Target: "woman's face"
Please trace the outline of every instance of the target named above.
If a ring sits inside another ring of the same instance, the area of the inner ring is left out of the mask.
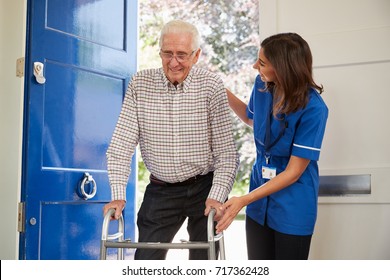
[[[254,69],[258,70],[259,73],[262,80],[262,81],[267,82],[272,82],[276,83],[276,76],[275,71],[272,65],[265,56],[264,53],[263,49],[261,48],[258,55],[258,58],[253,66]]]

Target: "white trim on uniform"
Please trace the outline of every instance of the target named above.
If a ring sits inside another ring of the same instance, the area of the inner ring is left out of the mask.
[[[317,151],[321,151],[321,149],[307,146],[295,144],[294,142],[293,146],[300,148],[301,148]]]

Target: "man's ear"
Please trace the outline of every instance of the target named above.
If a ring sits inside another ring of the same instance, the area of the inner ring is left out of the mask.
[[[196,64],[198,61],[201,53],[201,49],[199,48],[195,53],[195,55],[193,59],[193,64]]]

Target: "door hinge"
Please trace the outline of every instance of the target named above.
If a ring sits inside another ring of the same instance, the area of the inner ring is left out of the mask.
[[[18,205],[18,232],[22,232],[21,233],[25,232],[25,202],[19,202]]]
[[[16,65],[16,76],[19,77],[23,77],[24,75],[25,62],[25,58],[23,57],[18,59],[17,58]]]

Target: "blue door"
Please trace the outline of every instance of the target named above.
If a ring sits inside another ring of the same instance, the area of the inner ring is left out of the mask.
[[[105,153],[111,138],[129,79],[136,70],[137,40],[137,0],[30,0],[28,4],[27,40],[23,146],[22,191],[21,201],[24,202],[24,230],[20,235],[20,259],[98,259],[102,224],[102,206],[109,201],[111,196],[106,167]],[[131,176],[128,186],[127,207],[124,212],[126,224],[126,237],[134,237],[135,172],[136,167],[133,163]],[[108,252],[108,258],[114,257],[114,252]]]

